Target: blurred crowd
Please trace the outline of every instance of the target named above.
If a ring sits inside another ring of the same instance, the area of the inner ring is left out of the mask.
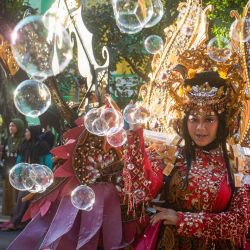
[[[9,216],[10,220],[0,224],[1,231],[17,230],[22,228],[26,225],[22,223],[22,218],[29,205],[29,200],[25,199],[29,192],[27,191],[16,191],[11,185],[9,181],[9,172],[12,167],[19,163],[39,164],[44,165],[52,169],[52,156],[50,152],[55,143],[55,137],[48,125],[43,129],[41,125],[25,126],[24,122],[19,117],[11,120],[8,130],[8,133],[1,133],[0,156],[0,175],[3,191],[2,204],[2,210],[0,213],[5,216]]]

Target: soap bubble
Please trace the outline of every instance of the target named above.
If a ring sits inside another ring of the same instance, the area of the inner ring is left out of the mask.
[[[208,54],[211,59],[217,62],[225,62],[231,55],[232,54],[231,49],[231,44],[229,40],[227,38],[223,37],[215,37],[210,40],[207,47]]]
[[[85,116],[84,117],[84,123],[85,127],[90,133],[98,135],[105,135],[106,131],[105,130],[105,134],[103,131],[99,131],[99,126],[98,128],[99,123],[100,122],[96,120],[99,119],[101,114],[101,109],[99,108],[94,108],[90,110],[89,110]]]
[[[115,130],[109,131],[112,129],[110,128],[115,128],[119,130],[119,129],[123,128],[124,124],[124,122],[122,114],[118,111],[112,108],[110,108],[102,110],[101,115],[101,119],[105,121],[108,127],[107,133],[108,132],[112,133],[111,132]]]
[[[95,194],[93,190],[93,189],[86,185],[80,185],[73,190],[71,194],[71,201],[74,207],[75,207],[78,209],[88,211],[92,210],[93,206],[93,205],[95,202]]]
[[[143,28],[142,26],[139,27],[134,29],[125,27],[116,20],[116,23],[119,29],[122,33],[133,34],[140,32]]]
[[[142,1],[138,0],[137,1],[131,0],[114,0],[112,1],[113,5],[113,8],[115,17],[118,24],[118,28],[120,26],[127,30],[127,32],[131,31],[134,32],[135,30],[139,30],[143,28],[148,22],[151,18],[153,14],[153,8],[152,1],[150,0],[146,0]]]
[[[152,27],[158,23],[162,19],[163,13],[163,5],[161,1],[162,0],[152,0],[153,8],[153,14],[151,18],[147,23],[145,26],[147,28]]]
[[[100,136],[102,136],[106,135],[109,131],[109,134],[122,128],[124,124],[123,118],[121,113],[117,111],[112,108],[93,108],[85,115],[84,119],[84,123],[87,130],[91,133]]]
[[[154,54],[158,53],[163,50],[163,48],[164,44],[162,38],[159,36],[155,35],[152,35],[148,36],[145,40],[144,44],[145,48],[150,54]]]
[[[97,134],[95,135],[99,135],[101,136],[106,134],[109,128],[108,125],[104,119],[100,118],[97,118],[93,121],[92,126],[92,133]]]
[[[122,128],[123,129],[112,128],[107,134],[107,140],[110,145],[114,147],[119,147],[125,144],[127,140],[127,135],[126,131]]]
[[[23,184],[29,192],[34,193],[40,192],[41,193],[43,192],[53,183],[54,177],[53,173],[51,169],[44,165],[36,164],[31,164],[27,175],[23,179]]]
[[[125,121],[130,124],[136,124],[145,123],[148,119],[150,115],[148,111],[142,107],[138,106],[135,104],[130,104],[126,106],[123,112],[123,116]]]
[[[66,10],[66,6],[63,3],[63,5],[59,7],[57,3],[55,1],[50,8],[43,14],[42,19],[46,28],[49,29],[52,27],[57,27],[58,25],[60,26],[67,27],[69,24],[70,20],[70,16],[68,15],[68,11]],[[58,11],[58,6],[60,9],[60,11]],[[63,7],[65,6],[65,8]]]
[[[24,184],[24,180],[29,174],[30,164],[26,163],[19,163],[12,167],[9,172],[9,179],[11,186],[18,190],[23,191],[27,190],[27,188]]]
[[[232,24],[230,28],[230,34],[231,38],[237,41],[242,42],[248,42],[250,39],[250,19],[246,18],[239,18],[241,19],[236,19]]]
[[[19,22],[14,29],[12,36],[12,49],[14,57],[21,68],[26,71],[29,75],[44,78],[61,73],[67,66],[72,58],[72,45],[70,37],[67,31],[61,26],[59,22],[55,25],[48,27],[46,22],[44,22],[42,16],[28,16]]]
[[[18,111],[27,116],[33,117],[37,117],[42,114],[48,109],[51,104],[51,95],[49,90],[46,85],[41,82],[39,82],[35,80],[26,80],[21,83],[17,87],[14,92],[14,101],[15,105],[18,110]]]

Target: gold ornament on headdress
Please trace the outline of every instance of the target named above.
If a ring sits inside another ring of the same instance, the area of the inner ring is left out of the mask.
[[[240,124],[240,141],[241,145],[249,146],[250,140],[250,101],[245,100],[247,96],[246,89],[250,94],[250,67],[248,67],[250,58],[250,42],[245,43],[240,46],[235,41],[231,41],[234,51],[240,51],[241,59],[235,53],[225,62],[217,63],[208,57],[206,47],[203,45],[209,40],[207,15],[214,9],[211,5],[202,10],[202,0],[187,0],[179,5],[178,10],[180,13],[175,23],[165,28],[165,44],[162,52],[155,55],[152,64],[152,72],[150,75],[151,80],[148,84],[144,84],[142,89],[143,93],[142,98],[141,105],[152,111],[150,119],[145,127],[150,130],[165,133],[172,138],[176,135],[171,126],[177,121],[182,119],[185,105],[185,95],[191,91],[191,86],[184,87],[183,83],[184,79],[180,74],[172,70],[175,65],[182,64],[187,68],[186,79],[192,78],[198,73],[206,71],[217,71],[221,79],[226,80],[228,88],[227,101],[225,100],[228,119],[228,128],[233,126],[231,121],[241,113],[242,118]],[[243,16],[249,18],[250,14],[249,8],[250,6],[250,0],[244,11]],[[186,27],[190,30],[189,34],[182,32],[183,27]],[[238,118],[234,123],[238,125]],[[243,81],[247,78],[247,84]],[[218,94],[223,91],[220,88]],[[245,87],[245,96],[243,93]],[[242,73],[242,67],[244,68]]]
[[[230,135],[236,130],[235,125],[235,121],[240,114],[242,101],[244,98],[244,92],[243,90],[246,83],[242,77],[241,59],[237,54],[233,54],[230,59],[224,62],[214,62],[208,55],[206,47],[203,46],[197,49],[187,50],[179,56],[178,63],[181,65],[187,70],[186,75],[180,74],[178,70],[172,70],[165,79],[161,80],[161,85],[165,86],[171,99],[173,100],[172,105],[172,111],[178,119],[183,119],[184,113],[189,111],[196,112],[214,112],[221,113],[226,111],[226,116],[227,128],[232,132]],[[192,86],[183,84],[185,79],[194,79],[198,73],[206,72],[210,72],[212,71],[217,72],[219,77],[225,81],[225,86],[218,87],[211,87],[206,81],[202,84],[196,85],[195,82]]]
[[[2,61],[5,65],[8,70],[9,75],[14,76],[19,69],[19,67],[15,60],[13,56],[9,42],[0,34],[0,57]]]

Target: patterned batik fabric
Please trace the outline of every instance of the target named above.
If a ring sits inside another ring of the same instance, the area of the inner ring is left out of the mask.
[[[242,249],[249,224],[249,186],[243,186],[234,190],[229,186],[228,175],[226,165],[221,148],[214,149],[207,151],[200,149],[195,149],[195,159],[192,163],[188,179],[188,185],[186,185],[186,164],[183,149],[179,147],[174,167],[168,176],[165,184],[163,188],[164,193],[163,197],[166,201],[166,207],[171,208],[178,212],[178,221],[176,226],[162,226],[159,237],[157,249],[166,249],[170,250],[185,249],[195,250],[200,249]],[[135,186],[144,189],[147,198],[152,198],[153,182],[148,177],[152,175],[147,175],[149,168],[154,175],[158,175],[156,169],[165,169],[167,164],[160,155],[145,148],[142,130],[138,130],[129,134],[127,150],[125,154],[125,172],[130,178],[128,182],[132,191]],[[134,164],[133,171],[128,171],[128,164]],[[143,184],[145,180],[150,181],[149,185],[144,188]],[[161,174],[158,179],[162,179]]]
[[[196,150],[195,156],[195,161],[192,161],[187,188],[185,186],[186,164],[181,150],[173,171],[166,186],[166,198],[168,206],[178,211],[178,222],[176,227],[168,226],[162,228],[158,249],[239,249],[244,243],[249,223],[248,216],[248,206],[249,202],[248,193],[248,187],[244,186],[232,192],[231,188],[228,183],[226,165],[224,160],[222,151],[219,149],[208,151]]]

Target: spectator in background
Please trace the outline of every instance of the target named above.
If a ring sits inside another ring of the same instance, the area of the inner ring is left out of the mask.
[[[52,156],[49,151],[51,150],[54,143],[53,136],[51,132],[42,133],[41,125],[36,126],[31,126],[26,129],[25,134],[25,139],[20,148],[16,162],[17,163],[25,162],[31,164],[35,163],[45,165],[51,169],[52,169]],[[10,221],[2,224],[2,231],[16,230],[23,226],[21,223],[22,218],[29,205],[29,201],[22,202],[22,198],[24,197],[30,192],[26,191],[19,191],[17,200],[17,204],[12,217]]]
[[[3,153],[2,157],[4,165],[3,170],[3,201],[2,214],[5,215],[9,216],[13,214],[13,210],[15,206],[16,203],[17,191],[10,185],[8,177],[9,170],[16,164],[16,160],[19,147],[23,140],[24,130],[24,123],[21,119],[15,118],[17,119],[12,119],[12,120],[9,125],[9,132],[10,134],[4,144]]]
[[[61,143],[61,138],[63,131],[62,132],[63,125],[63,121],[60,116],[56,107],[52,106],[45,112],[45,113],[40,116],[39,117],[40,122],[41,126],[45,133],[42,135],[46,134],[47,140],[48,138],[47,134],[52,134],[53,138],[53,145],[50,146],[54,146],[62,144]]]

